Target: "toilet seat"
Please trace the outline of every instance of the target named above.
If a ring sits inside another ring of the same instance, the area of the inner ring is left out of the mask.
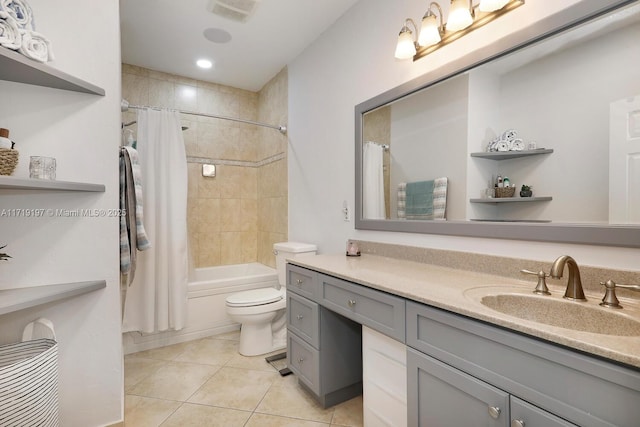
[[[229,307],[248,307],[269,304],[282,300],[284,296],[283,292],[274,288],[266,288],[254,289],[233,294],[226,298],[226,305]]]

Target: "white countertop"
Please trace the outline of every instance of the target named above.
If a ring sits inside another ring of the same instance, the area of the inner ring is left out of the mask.
[[[532,292],[535,287],[537,279],[522,280],[443,267],[421,263],[365,254],[359,257],[348,257],[341,254],[308,256],[289,260],[290,263],[429,305],[497,325],[638,368],[640,368],[640,336],[605,335],[562,328],[522,319],[493,310],[483,305],[474,296],[482,293],[481,287],[491,287],[487,292],[504,287],[505,291],[518,290],[525,294]],[[624,309],[616,312],[640,321],[640,300],[624,299],[619,297]],[[613,310],[598,306],[604,293],[592,294],[585,291],[588,302],[566,302],[573,304],[588,304],[599,310]],[[549,285],[552,295],[540,298],[553,298],[562,300],[565,288]]]

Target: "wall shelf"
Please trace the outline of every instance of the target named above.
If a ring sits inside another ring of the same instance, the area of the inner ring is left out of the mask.
[[[538,149],[534,150],[513,151],[497,152],[480,152],[470,153],[471,157],[483,158],[493,160],[503,160],[524,157],[553,153],[554,149]]]
[[[44,304],[69,298],[98,290],[106,287],[106,280],[99,280],[93,281],[66,283],[50,285],[0,290],[0,315],[10,313]]]
[[[30,59],[12,50],[0,46],[0,80],[2,80],[78,92],[104,96],[106,91],[99,87],[78,78],[65,73],[45,64]]]
[[[543,202],[552,200],[552,196],[544,196],[540,197],[521,197],[499,198],[480,198],[470,199],[470,203],[490,203],[494,204],[499,203],[511,203],[534,202]]]
[[[61,191],[72,191],[95,192],[105,192],[105,186],[101,184],[97,184],[77,182],[49,180],[27,179],[10,177],[6,176],[0,176],[0,189],[27,190]]]

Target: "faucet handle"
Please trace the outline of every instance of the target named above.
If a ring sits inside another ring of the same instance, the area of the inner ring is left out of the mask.
[[[551,295],[546,284],[546,279],[550,275],[542,271],[535,272],[533,271],[524,269],[519,272],[526,274],[534,275],[538,277],[538,281],[535,289],[532,293],[543,295]]]
[[[605,286],[605,294],[600,305],[605,307],[622,309],[623,308],[620,304],[618,299],[615,293],[616,288],[630,289],[631,290],[640,291],[640,285],[635,285],[617,284],[612,280],[608,280],[605,282],[600,282],[601,285]]]

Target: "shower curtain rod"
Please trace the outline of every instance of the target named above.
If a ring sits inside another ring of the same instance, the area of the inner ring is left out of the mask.
[[[225,116],[195,112],[182,110],[177,110],[179,113],[186,114],[219,119],[238,122],[269,128],[277,130],[283,134],[287,134],[287,127],[283,125],[278,126],[247,120]],[[130,109],[145,109],[143,108],[162,109],[159,107],[152,107],[146,106],[130,105],[124,98],[121,102],[121,111],[124,112],[128,111]]]

